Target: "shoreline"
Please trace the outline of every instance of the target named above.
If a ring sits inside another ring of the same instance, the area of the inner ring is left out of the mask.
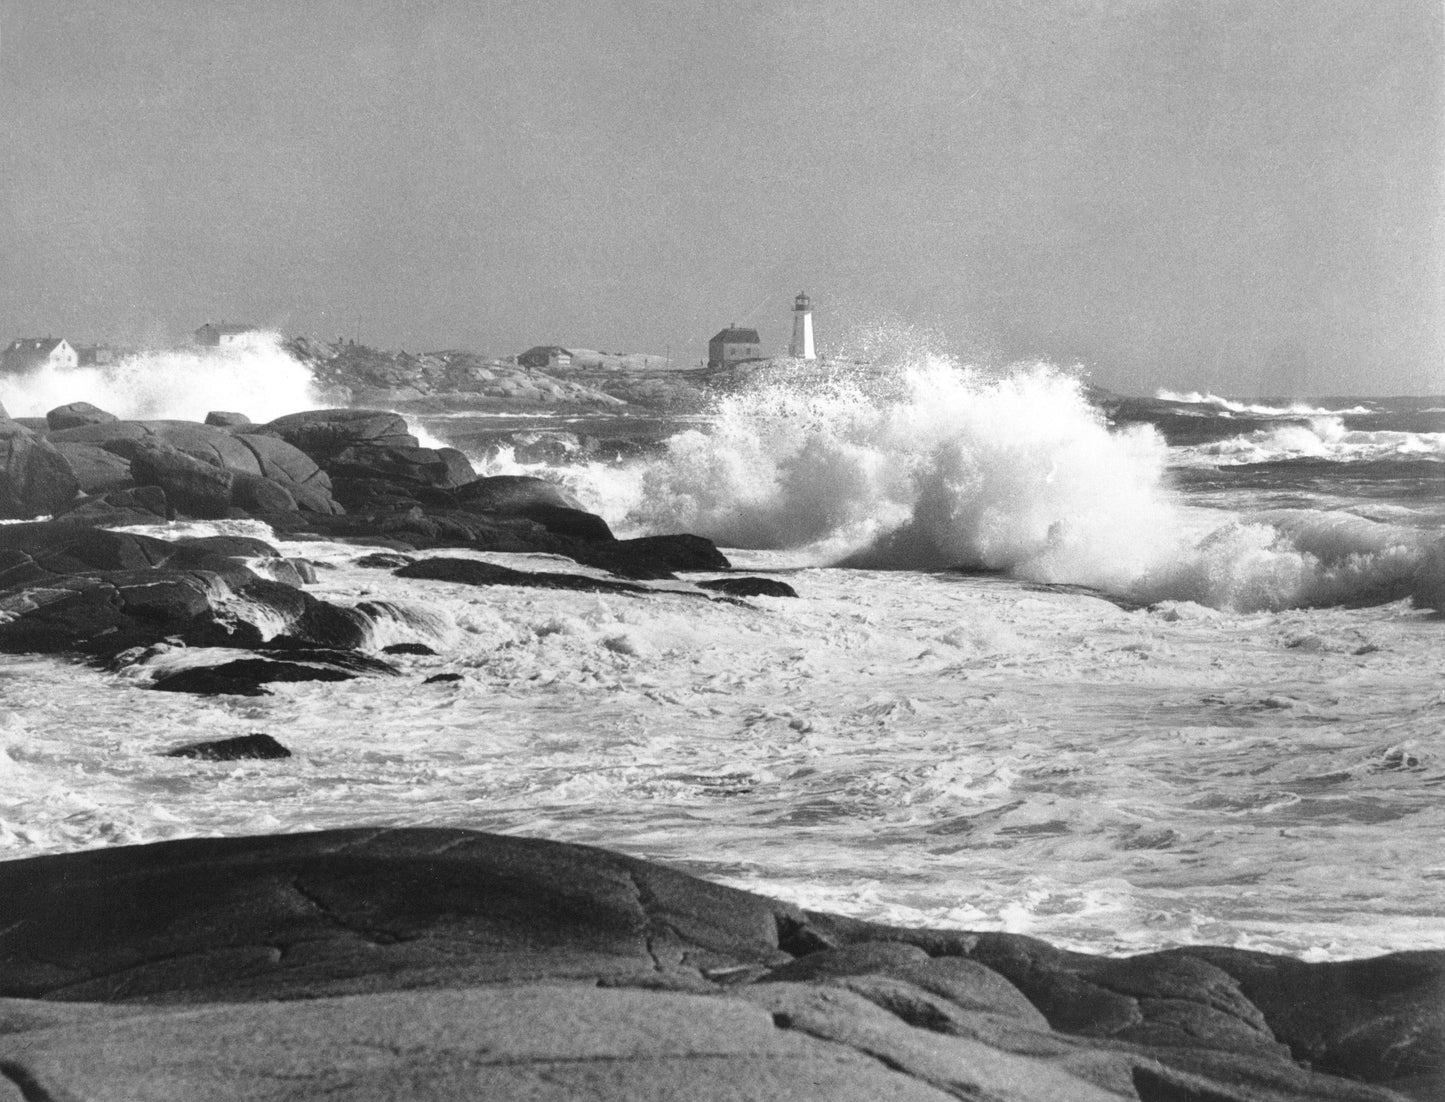
[[[188,1099],[232,1098],[264,1087],[266,1098],[387,1098],[403,1075],[408,1099],[454,1098],[457,1073],[496,1096],[511,1097],[559,1066],[607,1072],[590,1086],[553,1081],[549,1097],[782,1097],[802,1099],[997,1097],[1026,1102],[1193,1099],[1199,1102],[1387,1102],[1438,1097],[1445,1040],[1445,951],[1316,966],[1244,951],[1195,948],[1116,959],[1061,952],[1034,938],[953,930],[903,930],[792,907],[597,848],[466,831],[356,829],[311,834],[182,841],[0,863],[0,1072],[30,1097],[91,1098],[143,1082],[147,1098],[184,1086]],[[364,1076],[353,1062],[358,1028],[368,1037]],[[851,1068],[842,1081],[819,1073],[840,1061]],[[278,1061],[291,1070],[283,1083],[271,1079]],[[686,1059],[672,1072],[662,1056]]]

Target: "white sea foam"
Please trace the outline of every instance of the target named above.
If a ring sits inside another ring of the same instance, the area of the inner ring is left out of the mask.
[[[235,656],[164,648],[115,676],[44,658],[6,657],[0,675],[0,850],[11,856],[192,835],[302,830],[364,823],[465,826],[615,847],[808,905],[888,921],[1021,931],[1092,951],[1134,951],[1199,941],[1329,957],[1444,945],[1438,920],[1445,880],[1424,855],[1442,828],[1438,624],[1398,606],[1239,615],[1182,604],[1130,614],[1085,593],[1045,591],[1007,578],[804,568],[787,575],[802,596],[731,604],[669,594],[625,597],[415,581],[354,564],[365,549],[313,542],[301,551],[326,563],[315,596],[359,608],[425,607],[456,631],[431,641],[441,654],[392,657],[404,676],[274,687],[272,697],[233,698],[145,692],[146,674]],[[194,763],[160,756],[184,741],[270,732],[295,753],[287,762]],[[733,552],[744,569],[776,568],[786,552]],[[543,568],[523,556],[489,555],[516,568]]]
[[[123,419],[179,419],[200,421],[212,410],[237,411],[258,422],[321,405],[309,369],[286,352],[277,333],[248,333],[226,346],[139,352],[110,365],[62,369],[43,369],[22,374],[0,376],[0,400],[12,417],[39,417],[55,407],[85,400]]]
[[[1338,416],[1312,417],[1306,424],[1286,424],[1200,445],[1176,448],[1170,463],[1183,466],[1217,466],[1257,463],[1304,458],[1314,458],[1337,462],[1372,461],[1401,458],[1445,458],[1445,433],[1412,432],[1385,430],[1350,430]]]
[[[1402,599],[1439,602],[1439,567],[1428,537],[1413,530],[1350,517],[1353,543],[1336,555],[1330,534],[1341,530],[1338,518],[1307,524],[1188,508],[1164,485],[1169,449],[1147,425],[1111,431],[1087,401],[1077,377],[1040,364],[992,374],[926,354],[886,368],[774,376],[719,402],[711,426],[675,435],[661,458],[628,468],[571,468],[567,475],[583,499],[621,530],[698,531],[728,546],[790,550],[793,563],[924,569],[964,568],[1001,571],[1032,581],[1088,585],[1137,601],[1185,600],[1225,609],[1254,610]],[[1276,433],[1319,445],[1402,434],[1351,434],[1326,417],[1313,429],[1283,425]]]
[[[1310,405],[1304,402],[1295,402],[1282,406],[1273,406],[1222,397],[1209,392],[1176,392],[1160,388],[1155,396],[1158,400],[1184,404],[1208,406],[1225,413],[1266,417],[1348,415],[1372,413],[1370,407],[1359,405],[1343,409],[1332,409]]]

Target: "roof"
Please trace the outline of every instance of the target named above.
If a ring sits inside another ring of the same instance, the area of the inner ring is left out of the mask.
[[[758,333],[755,329],[725,328],[712,338],[710,344],[715,342],[728,343],[744,343],[755,344],[760,343],[760,338]]]
[[[36,354],[48,354],[64,342],[64,338],[45,337],[47,338],[16,338],[6,351],[11,352],[24,352]]]

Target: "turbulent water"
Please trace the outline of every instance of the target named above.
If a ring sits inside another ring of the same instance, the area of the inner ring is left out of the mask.
[[[1117,400],[1043,365],[993,375],[916,352],[899,363],[766,373],[645,453],[623,462],[520,467],[508,451],[474,456],[489,473],[528,471],[560,479],[623,534],[687,529],[716,538],[737,566],[785,578],[801,597],[732,604],[676,595],[606,596],[409,581],[353,565],[363,549],[326,543],[287,547],[321,564],[318,597],[380,605],[372,642],[427,641],[440,655],[397,659],[405,677],[277,686],[272,698],[202,698],[142,691],[150,676],[201,657],[180,650],[116,675],[42,658],[6,658],[0,668],[0,853],[11,856],[198,834],[232,834],[370,823],[459,825],[608,845],[812,906],[892,921],[1019,931],[1102,952],[1210,941],[1326,958],[1445,945],[1445,619],[1445,400],[1358,398],[1254,403],[1195,393]],[[190,385],[166,392],[179,363],[141,357],[119,372],[36,393],[0,390],[18,417],[82,397],[123,415],[200,417],[213,407],[269,416],[312,403],[302,368],[263,341],[225,369],[192,363]],[[205,765],[157,756],[178,742],[257,731],[273,734],[297,753],[290,761]],[[481,418],[452,417],[417,427],[465,447]],[[484,555],[513,566],[559,569],[555,559]],[[216,529],[208,525],[148,529],[161,536]],[[258,389],[237,363],[272,372]],[[442,671],[462,680],[422,685]]]

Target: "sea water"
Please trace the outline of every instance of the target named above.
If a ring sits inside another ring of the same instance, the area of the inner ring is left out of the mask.
[[[218,655],[179,647],[110,673],[47,657],[4,657],[0,672],[0,854],[11,857],[162,839],[376,824],[461,826],[604,845],[809,906],[891,922],[1026,932],[1089,951],[1123,952],[1205,941],[1327,959],[1445,945],[1445,622],[1440,617],[1445,526],[1445,402],[1356,398],[1287,404],[1161,393],[1113,424],[1077,377],[1038,364],[988,373],[914,351],[898,362],[765,372],[646,454],[625,463],[519,467],[506,454],[475,457],[491,473],[526,471],[560,480],[623,534],[689,530],[715,537],[738,568],[787,579],[800,597],[707,601],[683,581],[648,595],[583,594],[408,580],[355,564],[366,548],[313,541],[284,548],[318,563],[318,598],[374,606],[371,646],[424,641],[437,655],[394,657],[402,677],[274,686],[270,697],[203,697],[145,691],[157,674]],[[12,415],[43,413],[25,403],[89,400],[122,415],[202,417],[209,407],[248,410],[221,370],[168,406],[142,381],[171,369],[143,357],[82,393],[0,391]],[[159,756],[180,743],[259,731],[295,752],[287,761],[208,764]],[[298,405],[314,404],[303,369],[263,342],[256,350]],[[269,537],[255,521],[151,526],[162,538],[229,530]],[[587,571],[562,559],[451,551],[519,568]],[[416,426],[464,442],[465,417]]]

